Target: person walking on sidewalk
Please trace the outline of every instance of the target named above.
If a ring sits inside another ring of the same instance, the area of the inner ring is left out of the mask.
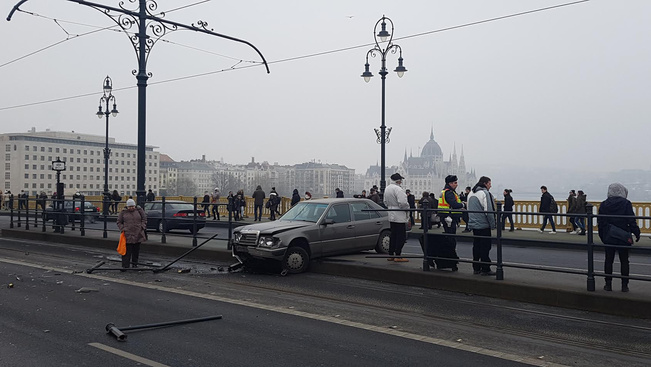
[[[410,220],[407,211],[389,211],[388,216],[391,232],[390,236],[389,255],[390,257],[386,260],[400,262],[407,262],[410,260],[400,257],[402,250],[406,240],[406,223]],[[384,196],[384,203],[388,209],[402,209],[404,210],[409,208],[409,204],[407,200],[407,196],[401,185],[404,178],[398,172],[390,176],[392,183],[385,189]]]
[[[261,221],[262,212],[263,210],[264,200],[266,197],[265,193],[262,189],[260,184],[256,188],[256,189],[252,195],[252,197],[254,200],[254,221]]]
[[[552,195],[547,191],[547,187],[543,185],[540,189],[541,189],[542,194],[539,209],[539,213],[556,213],[558,209],[557,210],[557,205]],[[542,226],[539,230],[539,232],[543,233],[546,226],[548,219],[551,225],[552,229],[551,234],[556,234],[555,225],[553,217],[551,214],[544,214]],[[556,208],[554,211],[554,207]]]
[[[597,219],[599,237],[605,245],[628,246],[632,245],[631,233],[635,236],[636,242],[640,240],[640,229],[637,223],[631,202],[627,198],[628,191],[621,183],[614,183],[608,186],[607,199],[600,204],[598,214],[600,215]],[[621,275],[625,277],[629,277],[629,265],[628,248],[620,247],[605,247],[605,254],[604,273],[610,275],[613,273],[613,264],[616,251],[619,255],[621,270]],[[613,232],[621,231],[628,236],[629,242],[620,242],[614,240]],[[612,277],[605,276],[605,281],[604,290],[608,291],[612,291]],[[621,278],[622,284],[621,288],[622,292],[628,292],[629,278]],[[603,215],[630,216],[630,218],[622,217],[600,217]]]
[[[577,198],[575,206],[577,214],[586,214],[586,198],[587,200],[586,194],[581,190],[577,190]],[[586,235],[585,227],[584,218],[580,216],[574,218],[576,226],[577,226],[579,231],[578,234],[581,235]]]
[[[504,189],[503,196],[504,194],[504,205],[503,210],[506,212],[512,212],[514,207],[514,201],[511,195],[512,189]],[[502,230],[505,230],[506,220],[508,219],[510,223],[510,228],[509,232],[514,232],[514,226],[513,215],[514,214],[510,213],[503,214],[502,226]]]
[[[491,248],[491,230],[496,228],[495,211],[494,200],[492,195],[489,191],[492,185],[490,177],[482,176],[474,187],[468,197],[467,203],[469,212],[468,215],[469,220],[468,225],[473,232],[473,274],[493,275],[497,274],[491,270],[490,265],[491,260],[489,255]],[[481,261],[481,264],[474,262]]]
[[[119,214],[117,220],[117,225],[120,231],[123,232],[126,238],[126,254],[122,258],[122,268],[129,268],[132,263],[133,267],[137,267],[139,256],[141,243],[147,240],[146,228],[147,220],[146,214],[142,208],[138,207],[133,199],[127,199],[126,206]]]
[[[567,212],[568,214],[572,214],[577,212],[576,203],[577,201],[576,194],[575,190],[570,190],[569,195],[567,199]],[[570,216],[572,217],[568,217],[568,222],[572,225],[572,229],[571,233],[575,234],[580,232],[577,230],[577,226],[575,222],[575,217]]]

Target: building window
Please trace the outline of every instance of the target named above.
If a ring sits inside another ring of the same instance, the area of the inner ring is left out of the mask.
[[[52,151],[52,147],[48,147],[48,152],[51,153]]]
[[[77,149],[77,154],[81,154],[81,150],[79,149]]]
[[[38,160],[38,156],[37,155],[33,155],[32,158],[34,160]]]
[[[35,179],[37,179],[37,174],[32,174],[32,178]]]
[[[32,165],[32,169],[35,170],[37,170],[37,165]]]
[[[41,170],[45,170],[45,165],[41,165],[40,168]]]
[[[25,151],[29,151],[29,149],[30,147],[26,145],[25,147]]]
[[[10,174],[10,172],[5,172],[5,179],[11,179]]]
[[[60,148],[56,147],[58,148],[55,148],[55,152],[58,153],[60,152]]]
[[[84,155],[87,155],[88,154],[86,149],[85,151],[84,149]]]
[[[41,152],[45,152],[45,147],[42,146],[40,150]]]
[[[29,184],[28,183],[24,183],[24,188],[29,188]]]
[[[9,170],[10,168],[10,163],[5,163],[5,170]]]
[[[52,174],[48,174],[48,179],[52,179]]]
[[[29,155],[25,155],[25,160],[29,160]]]
[[[5,156],[5,160],[9,161],[11,158],[10,152],[9,154],[6,154]]]
[[[40,174],[40,179],[45,179],[45,174]]]
[[[6,146],[6,152],[10,152],[11,150],[11,146],[12,145],[8,144]]]

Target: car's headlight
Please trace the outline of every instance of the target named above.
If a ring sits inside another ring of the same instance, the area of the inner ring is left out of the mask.
[[[234,233],[234,241],[237,243],[239,243],[241,239],[242,235],[241,233]]]
[[[267,248],[273,247],[278,243],[278,239],[270,236],[261,236],[258,241],[258,246],[261,247],[269,247]]]

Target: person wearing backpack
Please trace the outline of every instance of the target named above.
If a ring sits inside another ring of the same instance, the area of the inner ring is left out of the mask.
[[[547,187],[543,185],[540,189],[541,189],[542,194],[539,209],[539,213],[558,213],[558,207],[552,195],[547,191]],[[555,225],[553,217],[551,214],[544,214],[542,226],[539,230],[542,234],[546,226],[548,219],[551,225],[552,229],[551,234],[556,234]]]

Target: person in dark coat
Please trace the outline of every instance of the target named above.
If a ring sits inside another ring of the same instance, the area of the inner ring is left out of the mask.
[[[227,209],[231,215],[233,219],[233,220],[237,221],[239,218],[239,213],[237,201],[235,196],[232,191],[229,191],[227,198]]]
[[[343,191],[342,191],[338,188],[335,189],[336,194],[336,198],[344,198],[344,194]]]
[[[503,196],[504,194],[504,202],[503,211],[508,212],[512,212],[514,207],[514,201],[511,195],[512,189],[504,189]],[[514,224],[513,217],[512,213],[504,213],[502,223],[502,230],[505,230],[506,220],[508,219],[510,223],[510,228],[509,232],[514,232]]]
[[[118,192],[117,190],[114,190],[111,196],[112,202],[112,214],[116,214],[118,213],[118,209],[119,201],[120,203],[122,197],[121,196]]]
[[[201,204],[202,204],[202,208],[205,214],[207,214],[208,218],[210,215],[210,202],[211,198],[209,193],[207,192],[209,191],[205,191]]]
[[[640,238],[640,229],[637,223],[631,202],[627,198],[628,191],[621,183],[614,183],[608,186],[607,199],[600,204],[598,214],[600,215],[597,219],[599,236],[603,243],[607,245],[613,245],[606,242],[606,236],[610,226],[615,226],[635,236],[637,242]],[[619,255],[622,276],[629,276],[629,265],[628,248],[620,247],[605,247],[605,255],[604,274],[612,274],[615,255],[616,251]],[[605,281],[604,290],[608,291],[612,291],[612,277],[606,276]],[[622,292],[628,292],[629,279],[622,277]],[[616,217],[601,217],[601,215],[609,215],[630,216],[630,218]]]
[[[462,202],[464,204],[464,208],[467,209],[467,201],[468,197],[471,192],[471,187],[467,186],[463,192],[459,194],[459,198]],[[466,223],[466,227],[463,232],[471,232],[471,230],[468,226],[469,215],[465,210],[462,214],[461,219]]]
[[[382,206],[383,204],[381,201],[380,197],[376,188],[371,188],[370,191],[370,195],[368,198],[377,204]]]
[[[260,185],[259,184],[256,188],[256,189],[252,195],[252,197],[254,200],[254,221],[261,221],[261,217],[264,203],[264,199],[266,198],[265,194]]]
[[[421,198],[419,199],[418,204],[419,208],[425,210],[425,209],[429,209],[431,208],[430,201],[430,197],[428,192],[424,191]],[[423,211],[421,215],[421,224],[420,229],[424,229],[425,220],[428,214],[429,216],[430,214]],[[432,229],[432,222],[428,220],[428,229]]]
[[[586,202],[587,198],[585,193],[581,190],[577,190],[577,198],[575,206],[575,212],[578,214],[586,214]],[[578,216],[573,219],[575,219],[575,223],[579,230],[578,235],[586,235],[585,227],[584,218],[580,216]]]
[[[539,209],[539,213],[551,213],[551,206],[554,199],[552,195],[547,191],[547,186],[541,186],[541,190],[542,194]],[[556,234],[555,225],[553,217],[551,214],[543,214],[543,220],[542,227],[538,230],[543,233],[548,220],[553,228],[550,234]]]
[[[151,202],[151,201],[155,201],[155,195],[152,190],[153,189],[149,189],[146,197],[146,201]]]
[[[294,189],[292,195],[291,201],[291,205],[292,207],[302,200],[299,193],[297,189]]]
[[[410,209],[414,209],[416,208],[415,197],[408,188],[405,192],[406,192],[408,204]],[[409,213],[410,222],[413,227],[415,224],[414,213],[415,212],[411,211]]]
[[[136,206],[134,199],[127,199],[126,206],[119,214],[117,220],[117,225],[120,231],[125,233],[126,241],[126,254],[122,258],[122,268],[129,268],[130,266],[137,267],[141,243],[147,240],[146,230],[147,218],[143,209]]]
[[[278,206],[280,202],[280,198],[278,197],[277,193],[273,192],[271,192],[269,198],[267,202],[268,208],[270,212],[270,220],[276,220],[276,215]]]

